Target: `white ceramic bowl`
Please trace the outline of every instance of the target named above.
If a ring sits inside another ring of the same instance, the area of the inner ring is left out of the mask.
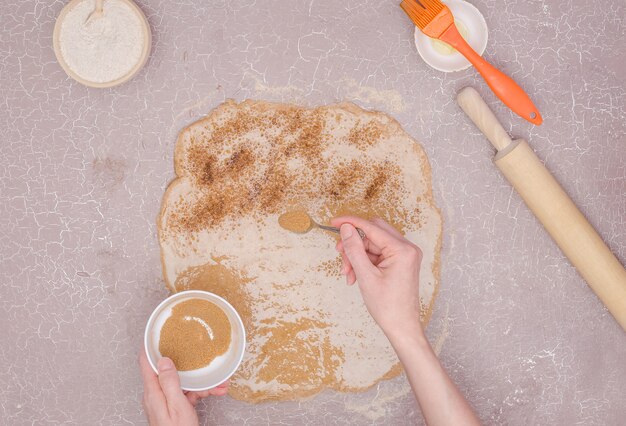
[[[210,292],[195,290],[191,290],[173,294],[158,305],[151,315],[146,326],[144,340],[145,349],[149,363],[157,374],[157,363],[162,356],[159,351],[159,342],[161,329],[166,321],[171,315],[172,308],[178,303],[192,299],[202,299],[210,301],[220,307],[228,317],[231,325],[231,342],[228,351],[211,362],[208,366],[198,369],[178,372],[182,389],[189,391],[201,391],[211,389],[226,381],[237,369],[242,361],[245,350],[246,335],[243,323],[238,313],[226,300]]]
[[[144,45],[139,60],[128,73],[119,78],[106,82],[94,82],[83,78],[71,69],[64,59],[61,50],[59,41],[62,23],[69,11],[83,0],[72,0],[66,4],[57,18],[53,33],[53,49],[57,60],[67,75],[85,86],[96,88],[107,88],[121,85],[136,76],[146,63],[148,59],[151,48],[152,38],[150,27],[145,15],[139,7],[131,0],[121,0],[127,4],[140,19],[144,41]]]
[[[457,23],[459,22],[467,29],[468,33],[467,42],[479,55],[483,54],[487,44],[488,36],[488,29],[483,16],[477,8],[468,2],[461,0],[442,0],[450,9]],[[433,39],[425,35],[416,26],[415,31],[415,42],[418,52],[425,62],[433,68],[445,72],[451,72],[463,70],[471,66],[470,62],[462,55],[455,51],[450,54],[443,54],[436,50],[433,44]]]

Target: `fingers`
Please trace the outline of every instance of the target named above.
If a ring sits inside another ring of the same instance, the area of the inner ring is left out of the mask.
[[[346,275],[352,270],[352,266],[347,256],[343,251],[343,247],[341,251],[340,250],[340,255],[342,259],[342,265],[341,274]]]
[[[356,276],[356,272],[355,274],[354,270],[350,270],[350,271],[346,276],[346,284],[349,286],[354,285],[357,279]]]
[[[191,404],[195,407],[197,405],[198,401],[208,396],[208,391],[204,391],[202,392],[189,392],[185,394],[186,397],[190,404]]]
[[[347,268],[344,269],[342,264],[342,274],[346,275],[351,267],[347,258],[344,253],[343,243],[340,239],[336,244],[336,250],[341,254],[343,262],[346,263],[347,261]],[[375,254],[367,250],[367,240],[364,240],[364,245],[366,249],[367,254],[372,264],[377,265],[380,261],[380,254]]]
[[[158,361],[158,380],[167,402],[167,405],[170,410],[180,408],[179,405],[188,401],[183,392],[180,386],[180,380],[176,369],[171,359],[164,357]]]
[[[342,263],[342,269],[341,273],[345,276],[347,285],[353,285],[356,280],[356,276],[352,266],[349,260],[343,251],[342,253],[341,251]]]
[[[346,284],[350,285],[348,277],[353,270],[352,266],[347,256],[344,251],[343,244],[341,240],[339,240],[336,245],[335,249],[339,252],[342,259],[341,274],[346,277]]]
[[[365,248],[368,253],[370,253],[374,254],[378,256],[382,254],[382,249],[377,246],[370,240],[366,236],[364,240],[363,240]]]
[[[364,245],[365,249],[368,254],[372,254],[376,256],[380,256],[382,254],[382,250],[374,244],[366,236],[363,240]],[[339,240],[336,245],[336,247],[337,251],[342,252],[343,252],[343,244],[341,240]]]
[[[387,230],[380,227],[375,223],[359,217],[353,216],[343,216],[334,218],[330,221],[333,226],[342,227],[342,225],[348,223],[363,230],[366,235],[366,240],[370,240],[374,247],[380,248],[381,251],[388,247],[394,247],[398,245],[398,238]]]
[[[340,231],[345,255],[352,266],[356,278],[368,276],[373,273],[376,269],[368,257],[362,240],[353,225],[349,223],[345,223],[341,226]]]
[[[142,376],[144,387],[144,391],[149,392],[160,393],[161,390],[158,379],[156,374],[150,365],[148,361],[147,356],[143,348],[140,352],[138,359]]]
[[[391,234],[396,236],[401,243],[406,244],[411,246],[419,252],[422,250],[415,244],[402,235],[399,231],[390,224],[379,218],[376,218],[371,221]]]
[[[392,225],[380,218],[375,218],[371,221],[382,229],[385,230],[392,235],[399,239],[404,239],[405,237],[395,228]]]
[[[208,391],[209,393],[209,395],[216,396],[223,396],[227,394],[228,392],[228,385],[221,387],[221,385]]]
[[[152,368],[149,363],[144,349],[142,347],[138,359],[144,387],[144,393],[143,400],[144,408],[149,418],[165,418],[167,415],[167,403],[164,395],[161,389],[157,375]]]
[[[345,276],[347,286],[348,285],[353,285],[356,281],[356,275],[354,271],[351,263],[344,251],[344,249],[342,241],[339,241],[336,246],[337,251],[339,251],[342,261],[341,274]],[[371,263],[375,266],[380,262],[380,256],[375,255],[367,252],[368,259],[369,258]]]
[[[227,380],[214,388],[209,390],[209,391],[211,395],[220,394],[225,390],[227,394],[227,392],[231,381]]]
[[[190,404],[195,407],[199,401],[209,396],[225,396],[228,392],[228,388],[215,388],[210,390],[199,392],[189,392],[186,397]]]
[[[202,399],[207,397],[211,395],[212,396],[222,396],[228,394],[229,381],[227,381],[212,389],[208,390],[195,392],[195,391],[186,392],[186,396],[189,402],[194,406]]]
[[[195,407],[199,401],[207,397],[212,394],[212,390],[205,390],[207,391],[191,392],[187,392],[186,397],[191,404]]]

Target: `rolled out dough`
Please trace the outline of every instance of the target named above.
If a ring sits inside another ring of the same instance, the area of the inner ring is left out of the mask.
[[[437,289],[442,220],[432,198],[430,168],[424,151],[392,118],[382,113],[366,111],[350,103],[310,108],[258,101],[226,102],[180,132],[175,149],[176,179],[168,186],[157,223],[165,280],[169,290],[202,289],[217,293],[231,302],[243,317],[248,333],[248,347],[242,365],[231,381],[231,396],[248,402],[300,399],[317,393],[326,388],[342,391],[363,391],[381,380],[399,374],[401,368],[390,344],[366,311],[357,287],[347,287],[340,271],[340,258],[335,250],[336,236],[315,229],[304,235],[289,232],[279,226],[277,218],[290,209],[305,209],[320,224],[339,214],[348,213],[385,218],[423,249],[424,257],[420,278],[420,297],[423,323],[428,321]]]

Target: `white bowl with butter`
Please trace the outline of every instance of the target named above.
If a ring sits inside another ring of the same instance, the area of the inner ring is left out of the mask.
[[[455,19],[455,23],[461,34],[468,43],[479,55],[483,54],[487,44],[488,36],[488,29],[484,18],[478,9],[468,2],[461,0],[442,0],[450,9]],[[415,42],[418,52],[425,62],[433,68],[445,72],[451,72],[463,70],[471,66],[470,62],[453,48],[446,43],[439,40],[430,38],[424,34],[416,26],[415,31]]]

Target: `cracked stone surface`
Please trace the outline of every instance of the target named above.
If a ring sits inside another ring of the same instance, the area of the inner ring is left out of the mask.
[[[0,424],[144,424],[141,383],[135,361],[148,313],[167,295],[161,275],[155,220],[164,188],[173,175],[173,148],[177,132],[225,99],[261,99],[316,105],[346,100],[393,115],[425,148],[432,164],[434,193],[445,219],[441,287],[428,334],[448,371],[487,424],[618,425],[626,418],[623,390],[626,380],[626,336],[493,165],[491,147],[456,106],[453,96],[466,84],[477,87],[513,136],[526,138],[623,263],[626,258],[626,42],[626,3],[611,0],[475,1],[491,29],[485,55],[530,92],[546,122],[537,128],[514,116],[489,91],[473,69],[447,75],[428,68],[414,50],[412,25],[394,1],[365,0],[248,1],[139,0],[154,34],[152,55],[145,69],[130,82],[114,89],[88,89],[68,78],[54,59],[51,30],[64,1],[6,0],[0,3],[0,346]],[[418,424],[423,421],[403,376],[360,394],[323,393],[307,401],[250,405],[227,398],[207,400],[198,407],[204,424],[395,424]]]

